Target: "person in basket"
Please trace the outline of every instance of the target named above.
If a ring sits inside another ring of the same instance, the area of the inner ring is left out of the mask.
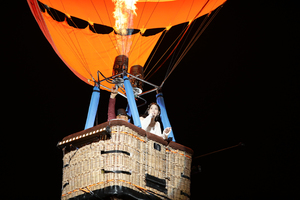
[[[111,91],[110,100],[109,98],[108,113],[108,121],[112,120],[113,119],[117,119],[121,120],[128,121],[128,116],[125,110],[126,109],[121,108],[117,110],[117,115],[116,117],[115,110],[116,96],[118,93],[117,88],[115,87],[113,87]]]
[[[156,103],[151,103],[148,107],[144,114],[140,117],[142,128],[143,129],[148,132],[152,133],[161,137],[164,139],[168,139],[168,135],[169,135],[171,131],[171,127],[167,127],[162,133],[160,124],[158,121],[160,113],[160,108],[158,104]]]

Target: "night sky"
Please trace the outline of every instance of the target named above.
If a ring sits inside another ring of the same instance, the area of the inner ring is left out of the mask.
[[[295,137],[299,132],[299,96],[299,36],[296,32],[299,25],[299,13],[293,5],[279,1],[268,3],[264,1],[249,2],[229,0],[165,83],[163,91],[168,114],[177,142],[194,149],[194,157],[239,144],[241,141],[244,145],[193,160],[193,165],[201,165],[201,172],[192,175],[192,199],[216,200],[225,199],[296,199],[297,187],[296,173],[299,168],[299,144]],[[85,124],[92,88],[74,75],[64,64],[56,54],[40,30],[28,6],[26,1],[10,1],[7,7],[11,12],[1,17],[1,29],[3,54],[2,55],[2,95],[4,102],[2,111],[4,118],[2,122],[2,143],[1,147],[2,157],[1,167],[3,188],[1,193],[2,199],[60,199],[62,171],[62,152],[56,146],[57,142],[67,135],[83,130]],[[99,114],[99,123],[106,121],[109,92],[101,91]],[[149,81],[155,82],[165,75],[162,68]],[[116,108],[125,107],[126,103],[125,99],[118,95]],[[155,93],[144,96],[149,103],[155,101]],[[144,112],[147,107],[140,107],[140,113]]]

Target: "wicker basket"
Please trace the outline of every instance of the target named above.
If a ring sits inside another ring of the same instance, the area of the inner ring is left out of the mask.
[[[147,132],[129,123],[119,120],[113,120],[83,131],[65,137],[58,145],[64,151],[63,160],[63,180],[62,199],[87,199],[96,197],[104,199],[110,197],[124,199],[156,199],[189,199],[190,195],[190,178],[192,154],[193,150],[174,142],[167,142],[160,137]]]

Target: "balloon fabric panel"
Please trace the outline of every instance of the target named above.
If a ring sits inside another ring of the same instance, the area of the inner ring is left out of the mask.
[[[92,77],[96,79],[98,70],[107,77],[111,76],[114,59],[120,53],[116,48],[116,34],[112,32],[108,34],[94,34],[89,28],[81,29],[74,28],[68,25],[66,21],[62,22],[58,22],[52,19],[52,17],[46,12],[42,13],[49,32],[57,50],[64,61],[68,63],[68,67],[77,75],[79,74],[83,77],[82,80],[89,84],[94,85]],[[139,34],[132,35],[132,50],[130,51],[129,70],[131,66],[138,64],[143,66],[145,63],[161,34],[161,33],[156,34],[155,36],[143,37]],[[104,86],[111,88],[110,84],[106,82],[101,82]]]
[[[227,0],[139,0],[136,4],[137,9],[136,10],[137,15],[133,18],[134,24],[134,28],[140,29],[143,28],[158,28],[171,26],[195,19],[195,17],[199,17],[209,13],[224,3]],[[77,0],[41,0],[39,1],[47,5],[71,16],[75,16],[82,19],[96,23],[114,27],[115,21],[112,14],[116,5],[110,0],[91,0],[87,1]],[[204,6],[204,8],[199,14],[199,12]]]
[[[43,12],[40,9],[36,0],[27,0],[32,12],[38,23],[42,31],[57,54],[76,76],[88,84],[95,85],[94,80],[97,80],[97,72],[100,71],[106,77],[111,76],[115,57],[125,53],[129,58],[128,72],[131,66],[136,65],[144,66],[148,58],[161,35],[163,30],[167,30],[172,26],[181,23],[193,20],[210,12],[225,2],[224,0],[148,0],[139,0],[136,4],[136,15],[133,16],[133,23],[132,27],[127,27],[133,30],[133,35],[122,35],[118,34],[114,31],[115,21],[113,14],[115,6],[112,0],[92,0],[88,1],[74,0],[40,0],[40,6],[45,8]],[[152,29],[159,31],[153,35],[143,34]],[[103,81],[101,84],[108,89],[111,88],[111,84]],[[106,27],[105,31],[101,30],[103,26]],[[80,25],[76,22],[78,21],[83,23]],[[68,80],[63,80],[64,84]]]

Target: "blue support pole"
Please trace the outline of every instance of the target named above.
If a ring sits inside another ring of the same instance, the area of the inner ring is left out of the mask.
[[[127,76],[124,75],[123,80],[124,78],[124,83],[127,99],[128,103],[132,116],[134,123],[135,126],[140,127],[141,127],[141,124],[137,107],[133,91],[131,84]]]
[[[167,114],[164,100],[163,95],[162,93],[158,93],[156,96],[156,100],[158,105],[159,105],[161,110],[161,115],[160,113],[161,120],[163,124],[164,129],[163,130],[168,127],[171,127],[171,125]],[[170,138],[170,136],[175,143],[175,138],[173,132],[173,130],[171,130],[171,132],[168,137]]]
[[[94,86],[89,107],[87,118],[85,126],[85,130],[86,129],[90,128],[94,126],[95,119],[97,111],[100,98],[100,89],[96,86]]]

